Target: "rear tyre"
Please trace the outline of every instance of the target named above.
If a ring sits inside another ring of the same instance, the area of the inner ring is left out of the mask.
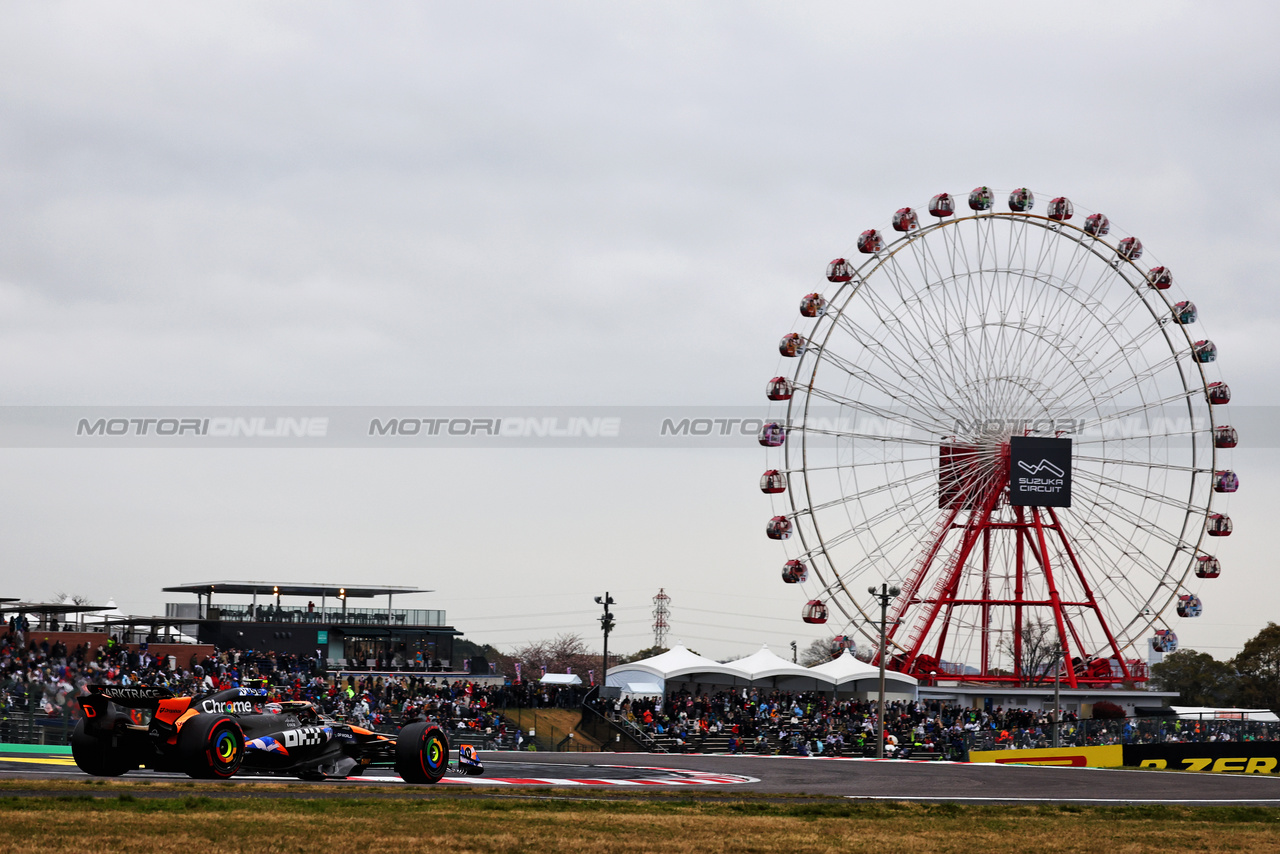
[[[397,740],[395,769],[406,782],[430,784],[437,783],[445,775],[449,759],[449,744],[445,734],[436,724],[424,723],[415,723],[402,728]]]
[[[71,737],[71,745],[73,758],[77,766],[85,773],[96,776],[119,776],[137,767],[136,763],[128,760],[118,748],[113,748],[109,742],[85,731],[85,723],[83,719],[77,722]]]
[[[194,778],[229,778],[239,770],[245,754],[245,740],[239,724],[231,717],[219,715],[200,715],[187,722],[182,728],[178,737],[178,749],[184,772]]]

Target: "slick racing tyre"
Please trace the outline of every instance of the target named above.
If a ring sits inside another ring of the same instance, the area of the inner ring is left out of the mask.
[[[445,734],[436,724],[424,723],[415,723],[404,727],[398,736],[396,748],[396,764],[395,769],[406,782],[434,784],[444,777],[449,761],[449,744]]]
[[[178,748],[183,770],[190,776],[196,778],[229,778],[239,770],[245,754],[245,741],[241,728],[233,718],[223,715],[199,715],[189,720],[182,728],[178,737]]]
[[[96,776],[119,776],[137,767],[136,763],[128,760],[119,749],[112,747],[109,741],[97,737],[86,732],[84,719],[76,723],[71,739],[72,756],[77,766],[85,773]]]

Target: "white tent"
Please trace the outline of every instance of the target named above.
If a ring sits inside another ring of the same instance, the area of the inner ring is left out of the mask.
[[[835,680],[820,671],[804,667],[780,657],[765,645],[758,651],[750,656],[732,662],[728,665],[744,672],[753,686],[774,688],[789,691],[832,691],[836,684]]]
[[[126,616],[118,607],[113,597],[111,597],[106,604],[107,610],[103,611],[86,613],[81,621],[87,627],[91,626],[102,627],[110,620],[121,619]]]
[[[749,684],[749,677],[742,671],[731,665],[722,664],[694,653],[683,646],[677,645],[666,652],[648,659],[619,665],[609,669],[606,678],[606,686],[627,690],[627,685],[645,683],[650,686],[656,684],[664,695],[670,685],[674,688],[682,685],[727,686],[741,686]]]
[[[579,675],[568,673],[564,674],[554,673],[549,673],[542,676],[539,682],[544,685],[559,686],[573,686],[583,684]]]
[[[869,694],[878,692],[879,668],[856,658],[850,650],[845,650],[839,657],[809,669],[830,679],[840,693],[862,693]],[[911,676],[886,670],[886,693],[896,695],[905,694],[915,698],[918,687],[918,680]]]
[[[656,685],[663,692],[700,687],[704,690],[726,687],[754,687],[768,690],[836,692],[872,696],[878,691],[878,669],[858,660],[848,651],[835,660],[812,668],[804,668],[777,655],[765,646],[749,657],[726,663],[720,663],[698,655],[682,646],[676,646],[667,652],[645,660],[615,666],[608,671],[605,685],[634,693],[628,686],[645,682],[646,694]],[[886,676],[886,692],[894,699],[915,699],[919,681],[906,675],[890,672]]]
[[[1272,711],[1265,709],[1252,709],[1176,706],[1169,707],[1181,720],[1231,720],[1276,723],[1280,723],[1280,718]]]

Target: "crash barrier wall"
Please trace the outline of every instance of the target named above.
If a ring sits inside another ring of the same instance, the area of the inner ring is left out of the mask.
[[[1243,741],[1238,742],[1144,744],[1124,745],[1124,765],[1142,768],[1252,774],[1280,774],[1280,742]]]
[[[1095,720],[1067,721],[1060,724],[1058,745],[1064,747],[1082,747],[1112,744],[1159,744],[1170,742],[1247,741],[1280,741],[1280,724],[1235,720],[1181,720],[1173,718],[1144,717],[1113,720]],[[1041,727],[1003,730],[982,730],[964,735],[965,746],[970,751],[1046,748],[1053,746],[1053,724]]]
[[[1252,774],[1280,774],[1280,742],[1254,741],[1206,742],[1110,745],[1090,747],[1071,747],[1040,749],[1021,749],[971,752],[969,761],[977,763],[1026,764],[1077,767],[1117,767],[1124,766],[1150,769]]]
[[[1027,764],[1070,767],[1121,767],[1124,763],[1125,748],[1122,744],[1091,747],[1067,747],[1036,749],[1018,749],[985,751],[975,750],[970,752],[969,761],[974,763]]]
[[[1171,718],[1144,717],[1119,720],[1064,721],[1060,726],[1059,747],[1081,748],[1111,745],[1175,742],[1202,743],[1220,739],[1235,742],[1252,740],[1280,742],[1280,725],[1236,720],[1179,720]],[[1053,729],[1051,725],[1003,730],[983,729],[958,733],[946,732],[934,737],[934,750],[929,752],[905,733],[889,727],[899,738],[899,755],[937,756],[954,761],[971,761],[971,753],[985,751],[1006,752],[1017,749],[1047,749],[1053,747]],[[805,724],[788,726],[789,739],[780,738],[780,727],[756,729],[769,738],[768,753],[798,754],[797,741],[805,730]],[[694,736],[687,748],[700,752],[727,752],[728,733],[723,732],[718,736]],[[874,734],[867,734],[861,744],[846,733],[844,746],[838,751],[841,756],[875,756]],[[663,752],[675,752],[674,739],[669,734],[650,736]],[[658,752],[656,747],[638,735],[631,749]],[[748,733],[741,752],[764,752],[752,744],[753,736]],[[618,731],[623,726],[614,721]]]
[[[68,706],[64,706],[59,714],[52,716],[46,714],[38,698],[15,697],[11,695],[6,699],[0,698],[0,743],[68,746],[75,721]]]

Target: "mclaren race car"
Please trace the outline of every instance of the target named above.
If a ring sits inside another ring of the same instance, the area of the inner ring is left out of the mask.
[[[78,767],[92,776],[116,776],[140,767],[161,771],[180,771],[197,778],[227,778],[242,772],[298,777],[305,780],[358,776],[368,768],[391,767],[408,783],[436,783],[448,773],[479,775],[484,771],[472,745],[461,745],[456,763],[450,762],[447,736],[437,725],[423,722],[408,724],[394,737],[326,718],[308,701],[268,702],[266,690],[234,688],[196,697],[179,697],[163,687],[92,686],[79,701],[83,714],[71,737],[72,754]]]

